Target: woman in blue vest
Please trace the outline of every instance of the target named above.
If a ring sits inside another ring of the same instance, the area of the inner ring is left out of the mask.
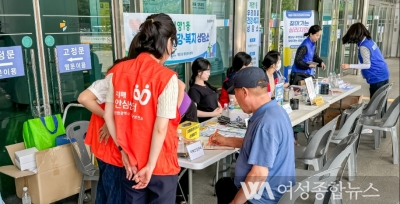
[[[343,44],[350,43],[356,43],[358,46],[358,57],[361,64],[342,64],[340,68],[345,69],[352,68],[357,69],[361,69],[362,74],[365,79],[370,86],[370,97],[382,86],[388,83],[389,79],[389,71],[388,66],[377,44],[373,41],[369,32],[365,26],[361,23],[354,23],[349,29],[342,39]]]
[[[306,78],[310,77],[314,77],[315,70],[317,66],[325,69],[325,65],[322,59],[317,55],[316,50],[316,43],[319,39],[321,37],[322,31],[321,27],[318,25],[314,25],[310,27],[308,32],[303,35],[308,37],[303,41],[297,49],[296,54],[292,68],[290,78],[290,85],[298,85],[298,82]],[[315,63],[309,63],[313,61]]]

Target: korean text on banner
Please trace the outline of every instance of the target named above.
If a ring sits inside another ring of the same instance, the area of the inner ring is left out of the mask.
[[[12,46],[10,47],[0,47],[0,79],[11,78],[13,77],[24,76],[24,66],[22,52],[21,46]]]
[[[178,63],[191,62],[200,57],[207,58],[212,58],[216,56],[216,15],[174,14],[169,14],[173,21],[177,29],[177,51],[166,61],[165,65],[178,64]],[[125,50],[127,54],[131,42],[136,34],[138,33],[140,26],[151,13],[124,13]]]
[[[258,67],[259,57],[260,34],[260,0],[249,0],[248,3],[247,17],[246,40],[246,51],[252,58],[252,65]]]
[[[303,41],[305,39],[304,35],[314,23],[314,12],[310,10],[304,10],[302,11],[284,11],[284,15],[283,17],[284,23],[283,42],[284,52],[283,50],[284,55],[283,57],[284,75],[286,78],[286,82],[289,78],[287,77],[290,75],[292,64],[294,63],[294,59],[296,51],[299,46]]]
[[[62,73],[72,72],[77,71],[90,70],[91,68],[90,46],[87,44],[76,44],[74,45],[68,45],[56,46],[57,52],[58,62],[59,72]]]

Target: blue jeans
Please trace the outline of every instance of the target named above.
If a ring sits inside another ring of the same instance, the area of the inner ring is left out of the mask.
[[[124,168],[119,167],[106,163],[99,159],[97,159],[100,172],[99,180],[97,190],[96,200],[95,203],[98,204],[116,204],[125,203],[125,197],[123,189],[122,191],[121,178],[120,180],[122,171],[125,171]]]

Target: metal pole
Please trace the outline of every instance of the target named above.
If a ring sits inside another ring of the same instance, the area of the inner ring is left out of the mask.
[[[125,57],[125,44],[123,20],[123,10],[122,1],[118,0],[112,0],[111,3],[112,17],[111,15],[112,21],[112,25],[113,33],[112,31],[113,39],[114,55],[114,59],[119,59]]]
[[[234,30],[233,37],[233,48],[234,53],[247,50],[246,49],[246,32],[245,32],[247,24],[247,17],[246,13],[247,9],[247,0],[237,0],[235,1],[234,12],[234,17],[233,32]]]

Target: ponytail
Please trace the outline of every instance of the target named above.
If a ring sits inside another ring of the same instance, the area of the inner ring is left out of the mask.
[[[307,33],[304,33],[304,36],[310,36],[312,33],[313,35],[322,30],[320,26],[318,25],[314,25],[310,27]]]

